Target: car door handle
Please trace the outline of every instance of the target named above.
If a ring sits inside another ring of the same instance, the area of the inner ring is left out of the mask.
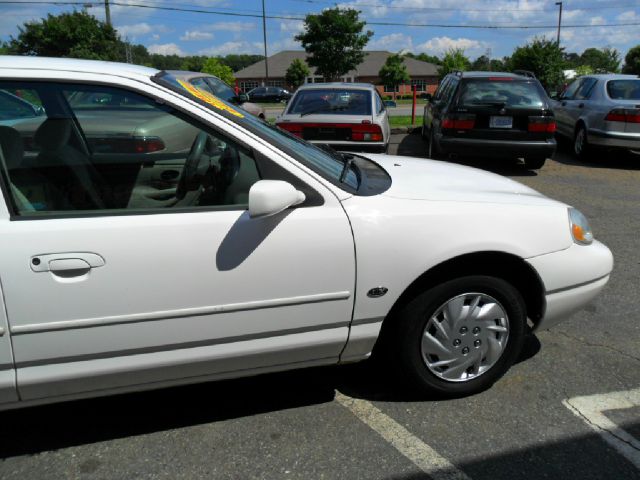
[[[105,265],[105,259],[98,254],[86,252],[67,252],[69,253],[46,254],[36,255],[31,257],[30,264],[31,270],[37,273],[46,272],[69,272],[76,271],[80,274],[93,268],[97,268]]]
[[[580,103],[578,106],[578,108],[583,108],[584,107],[584,103]]]
[[[561,104],[562,106],[566,106],[568,104],[566,103],[568,102],[565,101],[561,102]]]

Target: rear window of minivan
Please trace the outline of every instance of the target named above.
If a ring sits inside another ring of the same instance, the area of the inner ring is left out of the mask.
[[[545,103],[537,86],[532,82],[507,79],[495,80],[489,80],[479,79],[477,80],[468,80],[463,84],[458,103],[461,105],[493,106],[500,105],[504,107],[515,108],[537,108],[544,107]]]

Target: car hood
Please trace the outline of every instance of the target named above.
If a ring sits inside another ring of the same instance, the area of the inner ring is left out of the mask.
[[[459,201],[491,203],[513,203],[532,205],[563,205],[524,185],[505,177],[479,169],[445,162],[419,158],[383,155],[367,154],[366,157],[374,161],[386,170],[392,178],[392,185],[383,195],[389,197],[413,200]]]

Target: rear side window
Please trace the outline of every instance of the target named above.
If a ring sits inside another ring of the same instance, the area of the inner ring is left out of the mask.
[[[459,104],[464,105],[493,105],[500,104],[505,107],[514,108],[537,108],[545,105],[541,94],[535,84],[531,82],[507,80],[494,81],[488,80],[469,80],[463,86],[460,97]]]
[[[610,80],[607,84],[607,92],[610,98],[614,100],[640,100],[640,79],[631,79],[625,80]]]
[[[310,89],[299,91],[292,103],[287,113],[305,115],[309,114],[354,115],[372,115],[372,107],[371,92],[367,90],[325,89]]]

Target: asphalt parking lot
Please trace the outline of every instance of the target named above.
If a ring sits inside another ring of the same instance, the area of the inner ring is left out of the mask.
[[[0,413],[0,479],[386,479],[390,480],[445,479],[640,479],[640,270],[640,156],[604,155],[595,162],[582,165],[562,150],[539,171],[529,171],[514,162],[467,160],[459,161],[510,177],[582,210],[591,220],[596,237],[611,247],[617,264],[606,290],[583,312],[548,331],[539,332],[529,339],[520,361],[490,390],[469,398],[444,401],[417,397],[367,363],[286,373]],[[425,156],[419,135],[393,135],[390,154]]]

